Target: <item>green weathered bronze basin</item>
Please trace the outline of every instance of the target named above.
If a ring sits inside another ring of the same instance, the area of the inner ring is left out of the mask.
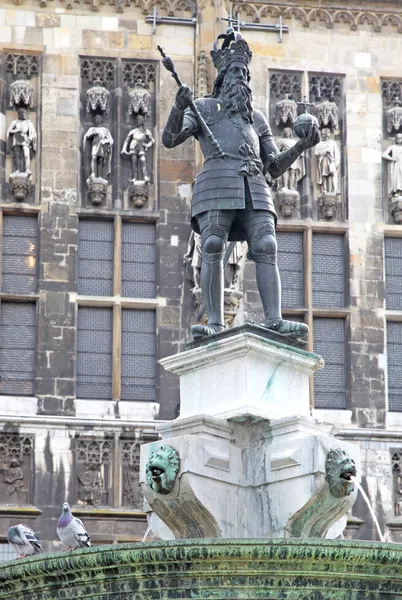
[[[396,600],[402,598],[402,546],[373,542],[283,539],[206,540],[202,539],[101,546],[70,552],[47,554],[6,563],[0,566],[0,600],[76,600],[80,599],[103,600],[157,600],[189,598],[195,599],[372,600]]]

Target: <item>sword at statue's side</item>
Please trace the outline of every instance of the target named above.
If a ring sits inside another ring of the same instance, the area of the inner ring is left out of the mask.
[[[225,155],[216,139],[196,107],[194,101],[191,102],[189,107],[194,114],[198,121],[200,128],[205,134],[207,136],[211,146],[218,157],[224,157]],[[162,48],[158,44],[157,48],[162,57],[162,63],[166,69],[170,72],[172,76],[175,80],[179,87],[183,84],[182,83],[179,78],[176,71],[175,72],[174,64],[171,58],[165,54]]]

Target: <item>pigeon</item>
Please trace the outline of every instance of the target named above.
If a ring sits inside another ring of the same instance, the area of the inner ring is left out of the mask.
[[[40,541],[33,530],[28,526],[24,524],[18,524],[10,527],[7,533],[7,539],[10,545],[17,553],[19,558],[43,552]]]
[[[57,528],[57,534],[61,541],[67,546],[68,550],[72,550],[76,548],[86,547],[90,547],[90,537],[85,528],[81,520],[72,515],[69,504],[65,502],[62,508],[62,513],[58,521]]]

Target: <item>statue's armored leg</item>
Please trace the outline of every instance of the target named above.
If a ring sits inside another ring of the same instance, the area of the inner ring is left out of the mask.
[[[31,174],[30,167],[30,151],[29,146],[25,145],[23,147],[23,154],[24,170],[27,174]]]
[[[279,272],[277,264],[277,245],[273,220],[273,217],[267,212],[266,223],[262,226],[260,222],[260,217],[264,218],[263,211],[257,211],[256,218],[251,220],[251,224],[259,225],[254,231],[250,239],[248,236],[250,246],[249,255],[256,263],[256,276],[257,284],[263,306],[265,317],[265,322],[264,326],[277,332],[283,334],[298,336],[308,333],[308,327],[305,323],[283,320],[281,314],[281,284]]]
[[[223,217],[222,224],[219,224],[219,214],[223,211],[209,211],[209,213],[202,213],[198,220],[201,234],[202,254],[202,259],[200,283],[203,298],[208,316],[208,325],[203,325],[199,324],[192,327],[192,332],[195,339],[207,336],[222,330],[225,328],[224,317],[224,285],[223,256],[227,237],[230,226],[231,219]]]

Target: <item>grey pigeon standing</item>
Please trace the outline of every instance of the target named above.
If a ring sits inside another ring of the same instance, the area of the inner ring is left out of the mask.
[[[10,545],[17,553],[19,558],[43,552],[38,538],[33,530],[25,524],[18,524],[10,527],[7,533],[7,539]]]
[[[82,521],[72,515],[69,504],[65,502],[62,509],[62,513],[58,521],[57,528],[57,534],[60,539],[67,547],[70,550],[77,548],[90,546],[90,537],[83,525]]]

